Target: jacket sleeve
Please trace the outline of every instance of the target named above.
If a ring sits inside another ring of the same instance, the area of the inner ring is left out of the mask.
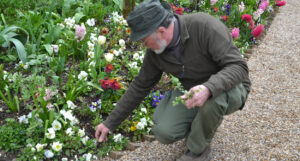
[[[211,76],[208,81],[202,84],[209,88],[212,94],[212,97],[215,97],[224,92],[232,88],[238,84],[248,79],[248,75],[249,71],[246,62],[235,45],[229,32],[228,28],[221,22],[213,19],[208,22],[205,28],[207,32],[205,32],[203,39],[204,48],[206,48],[208,54],[215,63],[219,66],[221,70]]]
[[[137,107],[138,107],[141,102],[150,91],[160,79],[162,74],[162,71],[156,66],[153,53],[149,50],[146,53],[143,63],[138,75],[137,75],[128,88],[125,93],[118,102],[115,108],[104,122],[103,122],[105,126],[106,126],[112,131],[114,131],[120,123],[124,121],[133,110]]]

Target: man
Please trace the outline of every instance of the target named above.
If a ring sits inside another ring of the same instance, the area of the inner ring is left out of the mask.
[[[127,19],[131,32],[130,39],[133,41],[141,40],[144,46],[148,47],[141,70],[123,96],[119,101],[115,109],[105,121],[97,126],[95,135],[97,140],[101,142],[107,140],[107,133],[114,130],[139,104],[160,79],[163,72],[169,73],[178,78],[186,90],[194,93],[192,98],[188,99],[186,98],[188,94],[183,96],[180,91],[175,90],[165,96],[156,109],[153,118],[154,125],[152,130],[157,140],[165,144],[172,143],[181,139],[186,138],[186,143],[188,150],[179,160],[209,160],[210,156],[210,143],[217,129],[220,125],[224,116],[243,108],[245,102],[250,89],[250,83],[247,64],[240,54],[238,49],[235,45],[228,30],[223,23],[217,20],[213,17],[203,13],[199,13],[180,16],[170,14],[167,5],[163,5],[157,0],[148,0],[143,2],[132,11]],[[185,105],[181,103],[173,107],[172,102],[178,95],[186,100]]]

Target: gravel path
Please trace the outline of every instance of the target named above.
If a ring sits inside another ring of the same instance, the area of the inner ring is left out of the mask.
[[[218,130],[215,137],[212,142],[212,152],[213,160],[300,160],[300,61],[300,4],[299,0],[287,0],[286,6],[281,7],[267,33],[260,45],[255,47],[248,61],[252,83],[252,90],[250,94],[244,110],[225,117],[223,123]],[[156,141],[140,143],[141,147],[132,152],[128,152],[119,160],[174,160],[180,156],[185,150],[183,140],[170,145],[163,145]]]

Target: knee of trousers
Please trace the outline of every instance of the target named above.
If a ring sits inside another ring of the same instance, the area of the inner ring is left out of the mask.
[[[175,132],[175,131],[170,128],[172,127],[167,127],[155,124],[152,129],[153,134],[154,132],[155,137],[160,143],[165,144],[170,144],[184,137],[186,136],[184,135],[181,136],[178,132]]]

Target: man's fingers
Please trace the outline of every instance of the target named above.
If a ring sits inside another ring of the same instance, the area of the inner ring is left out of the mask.
[[[101,135],[99,139],[99,142],[102,142],[107,140],[107,133],[109,132],[102,131]]]

